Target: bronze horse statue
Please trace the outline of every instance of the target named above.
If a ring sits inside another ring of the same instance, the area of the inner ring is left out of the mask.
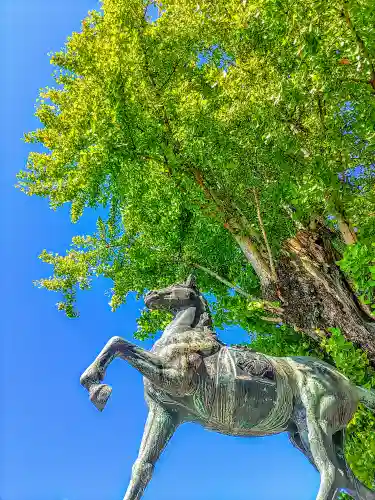
[[[343,489],[356,500],[375,500],[375,493],[358,480],[347,465],[344,455],[344,432],[360,401],[375,411],[375,395],[372,391],[356,386],[329,364],[311,357],[271,357],[246,348],[228,347],[219,340],[214,332],[207,302],[199,292],[194,277],[190,276],[186,282],[145,294],[145,304],[150,309],[165,309],[173,312],[174,318],[149,351],[119,337],[112,337],[94,361],[81,376],[81,384],[88,390],[92,403],[102,411],[111,393],[111,388],[103,382],[107,367],[116,356],[126,360],[144,376],[145,397],[149,410],[139,454],[133,466],[131,480],[123,500],[139,500],[152,476],[156,461],[178,426],[184,422],[196,422],[208,429],[232,436],[264,436],[287,432],[293,445],[303,453],[320,474],[320,486],[316,500],[333,500]]]

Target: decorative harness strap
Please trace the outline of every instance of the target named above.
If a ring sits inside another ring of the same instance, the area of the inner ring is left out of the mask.
[[[289,419],[293,409],[293,393],[290,386],[290,379],[287,373],[290,371],[290,367],[280,359],[276,361],[272,358],[263,354],[269,361],[273,365],[276,376],[276,401],[270,413],[260,422],[250,429],[257,432],[283,431]]]
[[[232,425],[233,415],[233,409],[235,404],[236,390],[236,383],[235,379],[236,373],[236,365],[227,346],[220,348],[217,361],[214,399],[212,406],[211,415],[214,415],[214,420],[218,420],[219,422],[229,426]]]

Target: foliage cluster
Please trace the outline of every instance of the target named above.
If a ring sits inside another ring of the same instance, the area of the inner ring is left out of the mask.
[[[306,225],[314,214],[322,218],[349,216],[361,236],[375,234],[373,174],[374,150],[372,66],[374,8],[370,0],[344,1],[342,6],[318,0],[303,2],[265,0],[202,2],[167,0],[157,21],[149,24],[144,17],[145,4],[140,0],[103,0],[102,11],[92,11],[82,23],[82,31],[71,34],[63,50],[52,55],[57,87],[42,90],[36,113],[44,127],[25,135],[26,141],[40,143],[47,149],[42,153],[30,153],[26,171],[19,174],[21,189],[29,194],[48,197],[52,208],[70,203],[72,222],[77,221],[87,207],[106,207],[110,215],[98,235],[91,236],[91,245],[76,240],[66,256],[43,253],[41,258],[55,267],[55,277],[40,280],[40,285],[65,294],[66,305],[59,303],[59,308],[74,316],[75,288],[84,288],[94,275],[108,275],[114,282],[112,305],[114,309],[124,302],[129,291],[143,292],[147,288],[178,280],[195,261],[227,277],[247,263],[223,225],[236,212],[246,220],[246,230],[256,243],[262,241],[251,189],[257,189],[264,227],[275,257],[285,239],[296,232],[295,222]],[[217,205],[206,199],[203,188],[209,184]],[[352,175],[361,162],[361,175]]]
[[[346,247],[342,260],[338,262],[340,267],[352,282],[359,298],[362,303],[368,305],[374,310],[375,308],[375,242],[370,240],[368,243],[360,241],[355,244]]]

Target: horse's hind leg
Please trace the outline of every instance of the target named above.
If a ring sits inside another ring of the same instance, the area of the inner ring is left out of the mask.
[[[315,464],[309,447],[308,440],[306,440],[306,435],[304,435],[304,440],[302,439],[300,434],[296,431],[291,431],[289,434],[289,438],[292,445],[297,449],[303,453],[317,472],[319,472]],[[354,500],[363,500],[357,493],[354,489],[346,488],[346,492],[353,497]],[[342,470],[346,472],[345,467],[346,463],[342,463],[339,459],[339,455],[336,453],[337,458],[340,466]],[[332,499],[334,500],[339,497],[340,490],[338,487],[336,492]],[[367,497],[363,497],[363,498],[367,500]],[[373,500],[370,497],[369,500]]]
[[[307,437],[313,460],[320,473],[321,479],[319,491],[316,500],[331,500],[335,498],[339,489],[346,485],[340,476],[339,467],[334,452],[331,438],[322,427],[317,419],[315,414],[309,409],[306,415],[307,431]]]
[[[295,410],[294,421],[297,427],[303,449],[300,451],[306,452],[305,454],[318,470],[321,477],[320,487],[316,500],[331,500],[336,499],[340,489],[345,488],[349,486],[345,473],[341,469],[337,459],[331,436],[324,422],[319,419],[321,406],[320,401],[311,394],[306,393],[301,395],[304,404]]]
[[[85,370],[80,379],[81,384],[89,391],[90,399],[99,410],[103,410],[111,392],[110,386],[102,383],[108,366],[114,358],[119,357],[127,361],[147,378],[158,386],[168,386],[178,382],[180,375],[176,369],[170,366],[160,357],[135,345],[119,337],[113,337],[108,342],[91,365]]]
[[[301,437],[298,431],[293,431],[289,432],[289,439],[292,445],[297,449],[304,454],[311,464],[315,469],[316,470],[318,470],[313,460],[310,449],[306,449],[303,442]]]
[[[311,447],[311,432],[309,435],[307,419],[305,424],[300,420],[299,425],[300,433],[290,436],[291,441],[296,447],[302,451],[312,464],[323,476],[322,468],[315,465],[316,456],[326,456],[329,460],[320,460],[324,467],[328,468],[330,463],[334,464],[335,478],[330,492],[327,497],[329,500],[338,498],[341,489],[345,490],[354,500],[375,500],[375,492],[369,489],[354,476],[346,461],[344,454],[344,431],[338,431],[331,438],[325,430],[323,426],[319,426],[321,429],[322,442],[326,447],[324,451],[324,445],[319,452],[314,454],[310,449],[314,447],[314,443]]]
[[[375,492],[366,487],[363,483],[356,478],[353,472],[350,468],[346,461],[344,453],[344,431],[340,430],[333,435],[333,444],[336,452],[336,456],[341,469],[345,472],[350,487],[345,488],[347,493],[351,496],[356,500],[375,500]]]

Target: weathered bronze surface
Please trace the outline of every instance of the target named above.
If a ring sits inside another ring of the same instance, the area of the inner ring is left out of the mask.
[[[139,500],[152,475],[155,463],[175,430],[183,422],[194,421],[209,429],[225,434],[237,436],[263,436],[287,432],[293,445],[299,449],[320,473],[321,481],[316,500],[333,500],[343,488],[356,500],[375,500],[375,494],[356,479],[346,463],[343,452],[344,431],[360,402],[375,410],[375,396],[373,392],[357,387],[330,365],[311,357],[270,357],[247,348],[228,347],[219,340],[214,332],[207,302],[197,288],[194,278],[190,276],[186,282],[146,294],[144,303],[151,309],[169,309],[175,317],[149,352],[119,337],[112,338],[81,377],[81,384],[89,391],[90,399],[99,410],[103,409],[111,393],[111,388],[103,382],[106,369],[111,361],[118,356],[127,361],[143,374],[146,400],[149,412],[138,457],[133,466],[131,480],[123,500]]]

